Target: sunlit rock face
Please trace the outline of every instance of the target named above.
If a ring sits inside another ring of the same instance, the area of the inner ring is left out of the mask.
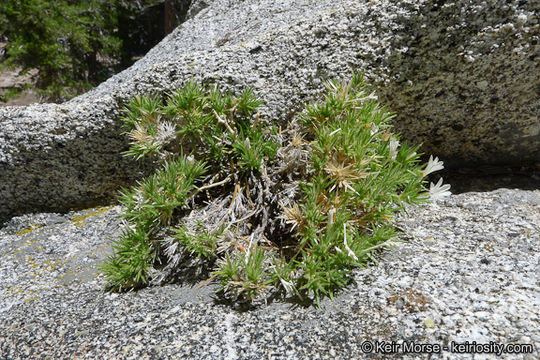
[[[394,111],[398,113],[396,125],[407,139],[424,142],[423,151],[442,155],[447,165],[456,167],[465,165],[538,163],[540,159],[540,42],[539,1],[428,1],[397,21],[399,27],[389,40],[391,55],[386,59],[388,80],[387,86],[379,89],[380,98]]]
[[[129,146],[122,134],[119,118],[121,108],[134,94],[169,91],[191,79],[234,91],[251,86],[265,103],[262,117],[286,124],[305,103],[317,99],[323,90],[323,81],[335,77],[348,78],[352,71],[363,71],[386,107],[398,113],[394,123],[410,143],[423,143],[423,152],[436,154],[450,166],[493,164],[526,164],[540,161],[540,110],[539,25],[537,1],[468,1],[396,0],[359,1],[257,0],[199,0],[193,2],[186,21],[134,65],[91,91],[66,103],[0,108],[0,222],[15,214],[39,210],[63,210],[113,198],[119,186],[128,184],[148,172],[119,154]]]

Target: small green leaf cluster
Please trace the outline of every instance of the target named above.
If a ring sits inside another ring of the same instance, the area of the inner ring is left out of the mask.
[[[306,106],[287,130],[279,130],[259,118],[257,110],[261,104],[250,89],[237,96],[219,91],[216,87],[208,90],[189,81],[184,87],[169,94],[164,101],[158,96],[136,96],[126,107],[124,121],[132,144],[126,155],[138,158],[150,157],[164,163],[163,168],[131,190],[123,190],[121,197],[127,229],[115,245],[115,254],[103,268],[114,290],[138,287],[148,283],[158,270],[169,273],[182,264],[185,257],[209,260],[221,286],[220,291],[227,298],[243,301],[282,291],[289,295],[314,299],[318,304],[322,296],[334,297],[335,291],[349,283],[352,269],[365,265],[375,250],[392,245],[398,235],[392,222],[394,215],[408,204],[419,204],[429,199],[448,195],[448,185],[432,185],[428,191],[425,185],[427,175],[442,168],[442,162],[431,157],[427,165],[421,164],[418,148],[400,143],[399,135],[392,133],[391,122],[393,115],[380,106],[360,75],[355,74],[349,82],[329,81],[323,101]]]
[[[198,257],[215,258],[218,249],[220,237],[223,233],[222,229],[214,232],[209,232],[202,227],[200,227],[194,231],[189,230],[185,225],[180,225],[180,227],[172,230],[176,233],[175,238],[179,240],[182,245],[192,254],[194,254]]]
[[[108,261],[102,266],[102,270],[107,277],[111,290],[131,289],[135,289],[148,282],[151,269],[156,257],[156,253],[151,243],[150,231],[142,225],[136,226],[125,226],[122,234],[113,244],[114,256],[109,257]]]
[[[124,218],[131,223],[143,225],[144,229],[151,229],[156,226],[165,226],[170,225],[175,211],[186,205],[186,201],[190,194],[195,188],[195,181],[206,172],[205,164],[194,160],[190,161],[187,157],[179,157],[179,158],[165,163],[164,167],[153,175],[143,180],[135,190],[130,191],[125,189],[121,192],[120,201],[125,207]]]
[[[268,253],[256,244],[245,251],[237,254],[233,257],[227,254],[220,264],[219,269],[216,273],[220,277],[222,290],[232,290],[237,294],[241,294],[244,298],[253,299],[272,283],[271,273],[265,263],[268,259]]]
[[[165,163],[164,167],[153,175],[140,182],[138,186],[131,190],[122,189],[120,201],[124,208],[123,216],[128,223],[119,239],[113,244],[114,254],[102,268],[113,289],[126,289],[139,287],[147,282],[152,265],[160,254],[153,241],[155,236],[162,228],[171,224],[174,214],[180,210],[185,205],[190,193],[194,190],[196,181],[206,170],[204,162],[190,161],[185,157],[180,157]]]
[[[256,118],[252,123],[251,118],[261,104],[250,89],[246,90],[238,97],[222,92],[216,87],[208,91],[189,81],[182,89],[171,92],[163,106],[158,96],[137,96],[129,103],[124,120],[128,129],[127,133],[132,140],[131,147],[125,154],[140,159],[146,156],[163,156],[167,157],[178,154],[179,150],[193,152],[194,156],[209,162],[214,167],[218,165],[228,166],[227,159],[234,159],[234,168],[240,171],[258,171],[264,159],[274,157],[279,147],[277,143],[268,139],[268,132],[263,129],[263,123]]]

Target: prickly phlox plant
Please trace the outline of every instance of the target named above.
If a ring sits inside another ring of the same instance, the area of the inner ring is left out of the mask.
[[[250,300],[280,293],[320,301],[321,296],[332,297],[337,289],[347,284],[352,269],[364,265],[374,251],[392,243],[397,235],[392,221],[395,214],[407,204],[417,204],[449,194],[448,185],[434,184],[427,190],[425,177],[430,173],[442,169],[442,162],[431,157],[427,165],[420,164],[418,148],[402,144],[390,125],[392,115],[379,105],[359,74],[347,82],[330,81],[322,102],[306,106],[287,129],[277,128],[259,116],[258,109],[261,103],[249,89],[236,96],[213,88],[209,90],[191,82],[163,98],[156,96],[137,96],[126,106],[124,120],[131,147],[125,154],[135,158],[152,157],[163,165],[161,169],[131,189],[123,189],[120,198],[126,225],[123,233],[114,245],[114,254],[103,267],[112,290],[132,289],[151,283],[163,283],[182,273],[184,267],[194,267],[221,283],[220,294],[232,300]]]

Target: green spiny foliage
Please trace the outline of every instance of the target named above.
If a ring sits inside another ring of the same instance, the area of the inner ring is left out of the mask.
[[[164,167],[153,175],[143,180],[138,187],[131,191],[123,190],[120,197],[121,203],[125,208],[124,216],[129,222],[143,225],[145,229],[150,229],[156,226],[165,226],[170,224],[175,210],[179,210],[185,205],[189,193],[193,191],[195,187],[194,182],[206,171],[204,163],[193,161],[184,156],[180,156],[178,159],[165,163]]]
[[[210,233],[203,228],[201,229],[197,229],[193,232],[189,230],[186,226],[180,226],[180,227],[172,230],[177,234],[174,235],[187,250],[199,257],[204,257],[211,258],[216,257],[216,253],[218,249],[220,235],[222,234],[222,231],[217,231],[213,233]]]
[[[188,82],[183,89],[170,93],[164,102],[157,96],[136,96],[126,107],[123,118],[127,134],[132,141],[131,148],[124,154],[139,159],[151,156],[164,163],[163,168],[141,182],[131,190],[123,189],[120,195],[120,201],[124,208],[124,219],[129,223],[128,227],[135,227],[147,234],[148,249],[153,251],[146,252],[147,265],[158,256],[168,256],[171,263],[176,261],[175,249],[180,245],[191,254],[201,257],[214,257],[225,226],[214,227],[211,231],[201,224],[172,228],[190,207],[188,201],[198,197],[202,191],[209,193],[214,187],[228,185],[234,179],[237,186],[240,181],[247,181],[249,174],[260,172],[264,162],[275,156],[279,145],[272,139],[274,131],[261,123],[250,121],[260,103],[248,89],[238,97],[220,92],[217,88],[207,91],[192,82]],[[140,286],[146,282],[147,276],[132,277],[140,272],[132,271],[133,263],[127,256],[133,256],[131,252],[119,251],[132,245],[136,233],[128,232],[115,247],[116,253],[103,268],[111,284],[112,289],[121,289]],[[174,236],[169,237],[170,246],[164,248],[154,240],[163,227],[169,227]],[[211,171],[212,184],[201,186],[201,175]],[[184,155],[184,151],[190,151],[190,156]]]
[[[332,296],[349,281],[351,270],[366,263],[374,250],[391,244],[397,235],[392,223],[393,215],[407,204],[418,204],[448,194],[448,185],[434,184],[427,192],[425,176],[442,168],[442,163],[432,157],[426,167],[420,163],[418,148],[399,143],[399,135],[390,132],[392,115],[379,105],[359,75],[354,75],[350,82],[329,81],[324,101],[306,107],[288,130],[279,129],[260,119],[257,111],[261,103],[249,89],[237,96],[219,91],[217,87],[207,90],[189,81],[184,87],[169,94],[164,101],[155,96],[136,96],[125,110],[124,123],[133,145],[126,154],[138,159],[149,156],[164,163],[163,168],[131,190],[123,190],[121,197],[128,229],[115,245],[116,253],[103,268],[114,290],[143,286],[151,280],[159,283],[183,264],[186,257],[209,260],[215,269],[213,277],[219,277],[222,295],[232,299],[248,300],[280,290],[292,295],[314,299],[318,304],[322,296]],[[157,267],[157,258],[166,265]]]
[[[124,231],[120,238],[114,242],[113,249],[115,254],[102,268],[111,284],[112,288],[117,290],[137,288],[148,281],[150,270],[156,255],[151,243],[150,232],[143,224],[134,228],[129,226],[125,227]]]
[[[250,248],[245,251],[238,253],[232,258],[228,253],[220,263],[219,269],[216,273],[220,278],[222,286],[221,291],[230,291],[241,294],[246,298],[253,298],[262,292],[266,287],[272,283],[269,270],[265,265],[267,255],[266,251],[255,244]]]

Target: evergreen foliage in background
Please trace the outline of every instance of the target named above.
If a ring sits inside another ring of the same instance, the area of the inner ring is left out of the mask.
[[[42,95],[49,100],[57,102],[67,100],[88,90],[122,69],[131,65],[135,47],[141,48],[140,39],[145,37],[144,30],[134,22],[142,11],[164,1],[154,0],[127,1],[123,0],[54,0],[1,0],[0,5],[0,27],[3,37],[7,39],[5,58],[0,64],[9,67],[23,67],[23,72],[33,69],[38,69],[38,80],[36,85]]]
[[[152,283],[162,283],[173,279],[190,267],[221,284],[220,293],[226,298],[243,302],[275,295],[281,292],[319,302],[322,296],[332,297],[337,290],[348,283],[352,269],[366,264],[374,250],[393,244],[397,236],[392,217],[407,204],[418,204],[447,195],[449,186],[441,183],[426,188],[426,175],[443,168],[442,163],[431,157],[427,165],[421,164],[417,148],[402,144],[389,123],[393,116],[380,106],[358,74],[348,82],[329,81],[324,100],[306,107],[285,130],[260,119],[258,109],[261,103],[249,89],[237,96],[219,91],[216,87],[208,91],[191,82],[163,99],[159,96],[136,96],[125,110],[124,123],[132,145],[125,155],[136,158],[151,157],[164,164],[160,170],[131,189],[122,191],[121,199],[126,225],[123,235],[115,241],[114,254],[102,268],[112,290],[129,290]]]

